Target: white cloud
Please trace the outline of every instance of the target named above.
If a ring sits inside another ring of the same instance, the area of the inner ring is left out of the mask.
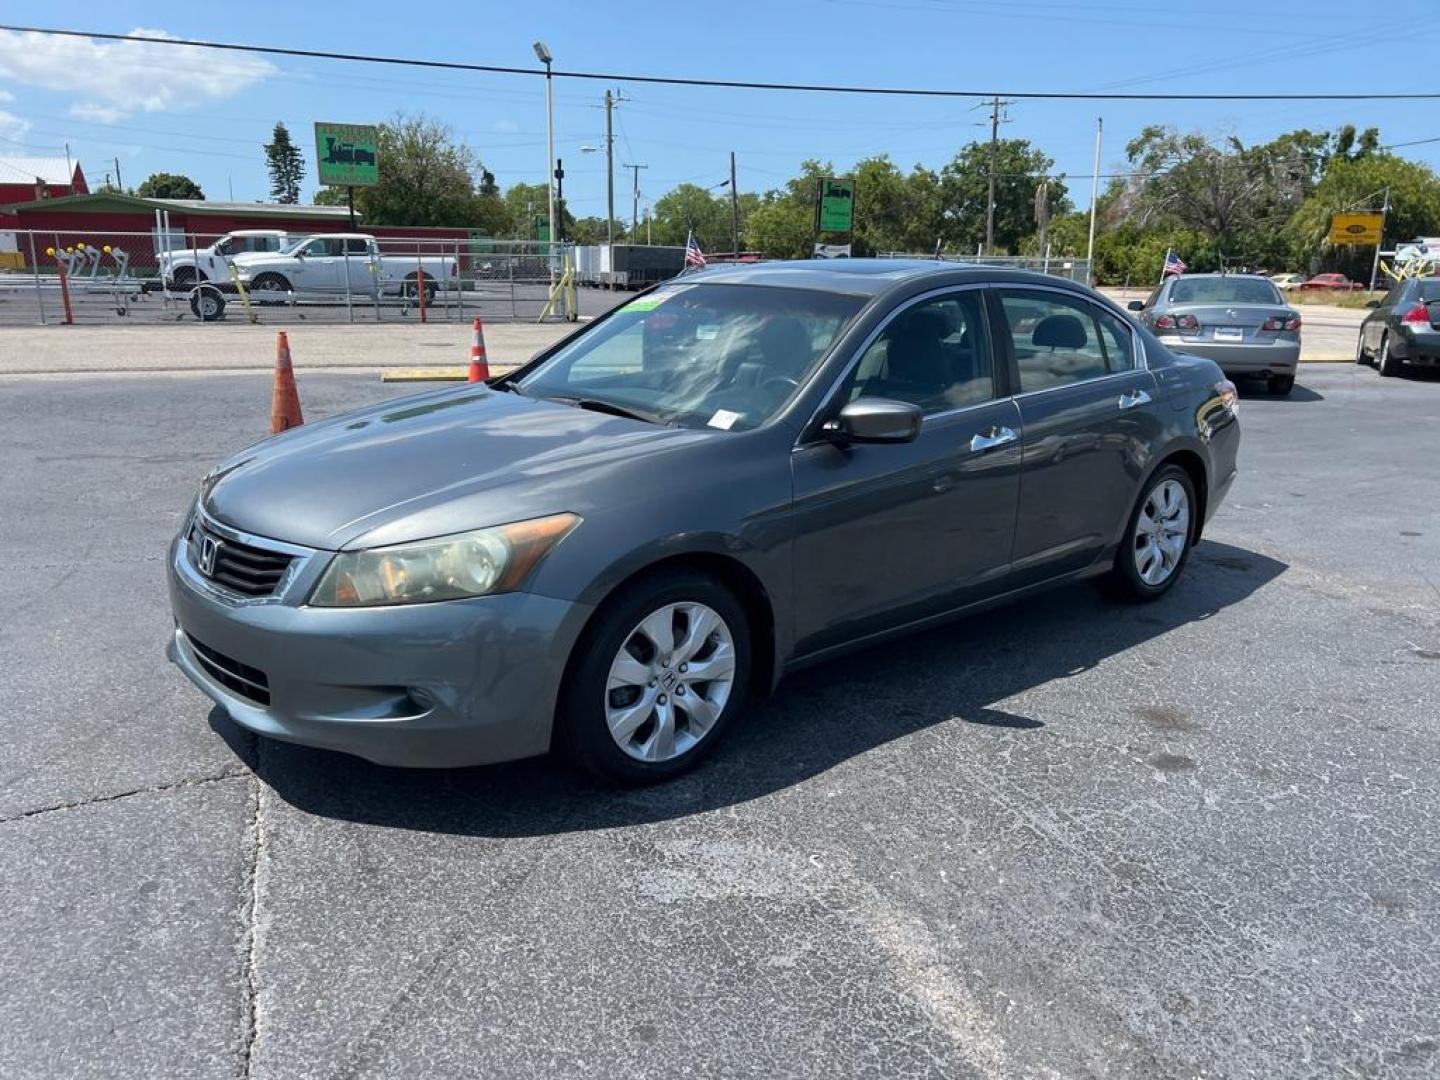
[[[14,94],[0,87],[0,102],[14,101]]]
[[[21,140],[30,128],[30,123],[5,110],[0,109],[0,136],[7,140]],[[0,152],[4,151],[5,147],[0,147]],[[0,101],[9,99],[0,97]]]
[[[112,123],[136,112],[157,112],[203,106],[239,95],[278,70],[273,64],[256,56],[133,41],[113,42],[31,33],[0,31],[0,77],[26,85],[70,94],[75,98],[68,111],[78,118]],[[174,38],[165,31],[137,28],[130,34],[153,39]]]

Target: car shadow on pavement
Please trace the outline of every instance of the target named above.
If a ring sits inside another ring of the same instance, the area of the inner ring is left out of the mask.
[[[752,710],[705,765],[670,783],[637,790],[616,790],[576,772],[553,757],[456,770],[407,770],[377,766],[347,755],[258,739],[234,725],[218,708],[211,712],[211,725],[279,797],[300,810],[329,818],[429,832],[494,837],[546,835],[666,820],[746,802],[807,780],[867,751],[939,724],[961,721],[978,737],[1046,738],[1046,723],[995,706],[1023,691],[1086,671],[1115,655],[1239,604],[1286,570],[1286,564],[1235,546],[1205,540],[1196,548],[1184,579],[1165,598],[1148,605],[1111,602],[1086,585],[1072,586],[805,669],[784,680],[774,697]]]
[[[1271,400],[1281,404],[1294,403],[1311,403],[1325,400],[1324,395],[1297,382],[1288,395],[1271,395],[1268,391],[1266,383],[1262,380],[1238,378],[1234,380],[1240,397],[1244,400]]]

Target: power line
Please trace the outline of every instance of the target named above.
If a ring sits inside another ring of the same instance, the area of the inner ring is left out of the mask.
[[[206,41],[195,39],[165,38],[0,24],[3,31],[158,45],[423,68],[543,77],[547,74],[544,68],[481,64]],[[988,89],[942,89],[799,83],[628,74],[608,72],[554,70],[549,73],[556,78],[736,89],[941,98],[974,98],[991,96],[995,91]],[[1005,97],[1029,100],[1214,101],[1440,101],[1440,92],[1285,93],[1181,93],[1005,91]]]

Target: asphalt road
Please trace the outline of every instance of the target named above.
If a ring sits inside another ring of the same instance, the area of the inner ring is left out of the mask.
[[[1154,606],[1114,606],[1081,586],[820,667],[790,679],[705,769],[670,786],[627,794],[601,789],[548,761],[446,773],[408,773],[254,739],[238,731],[164,662],[163,552],[205,467],[263,432],[270,385],[261,375],[0,380],[0,970],[0,1077],[760,1076],[875,1077],[1420,1077],[1440,1072],[1440,775],[1440,458],[1435,454],[1440,378],[1381,380],[1370,368],[1307,367],[1292,399],[1246,395],[1241,477],[1177,589]],[[304,407],[315,417],[391,393],[371,376],[303,374]]]

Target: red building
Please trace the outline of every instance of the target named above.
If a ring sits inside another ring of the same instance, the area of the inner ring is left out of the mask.
[[[72,165],[65,158],[15,157],[0,157],[0,229],[16,229],[13,207],[17,204],[76,195],[85,195],[90,192],[79,162]]]

